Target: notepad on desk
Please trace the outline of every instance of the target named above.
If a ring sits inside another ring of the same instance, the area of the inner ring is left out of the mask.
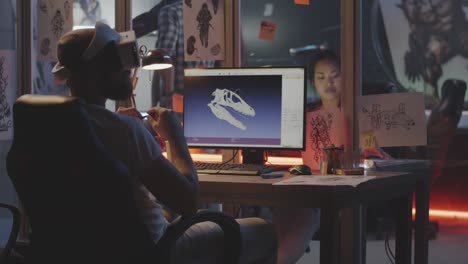
[[[350,176],[328,175],[321,175],[317,176],[311,175],[301,175],[303,176],[298,176],[274,183],[274,185],[306,185],[329,186],[350,186],[355,187],[364,182],[371,180],[375,178],[375,176]]]

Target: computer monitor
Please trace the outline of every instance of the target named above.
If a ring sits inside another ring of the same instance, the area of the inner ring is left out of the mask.
[[[184,80],[184,107],[183,124],[185,136],[189,147],[211,148],[236,148],[244,150],[282,149],[295,150],[305,150],[305,115],[306,93],[306,71],[304,67],[276,67],[274,68],[232,68],[186,69]]]

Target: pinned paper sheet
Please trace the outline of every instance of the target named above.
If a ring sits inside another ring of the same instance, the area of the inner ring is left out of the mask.
[[[38,60],[42,62],[57,62],[56,53],[58,40],[63,34],[73,29],[73,1],[67,0],[50,0],[48,1],[38,1],[37,18],[38,23],[37,26],[38,30],[37,34],[38,38],[37,40],[38,46]]]
[[[184,54],[184,60],[187,61],[214,60],[224,60],[225,54],[225,17],[224,12],[225,0],[219,0],[217,1],[186,1],[183,5],[183,24],[184,42],[186,46]]]
[[[310,5],[310,0],[294,0],[294,3],[298,5]]]
[[[174,93],[172,96],[172,102],[173,106],[172,110],[175,112],[183,113],[184,109],[183,108],[183,95],[178,93]]]
[[[369,130],[371,131],[366,131],[362,134],[363,148],[376,148],[377,144],[376,142],[376,138],[373,130]]]
[[[12,108],[14,103],[14,99],[16,94],[16,75],[15,50],[0,50],[0,101],[1,105],[0,112],[0,140],[11,140],[13,137],[13,114]]]
[[[377,142],[379,147],[400,146],[418,146],[427,144],[427,132],[425,118],[425,112],[424,97],[422,93],[395,93],[388,94],[361,96],[359,101],[358,112],[360,135],[367,135],[367,139],[371,139],[368,131],[373,131],[375,138],[375,142]],[[359,145],[364,148],[366,143],[362,140]]]
[[[261,21],[261,26],[259,36],[259,38],[264,40],[273,41],[275,38],[276,33],[277,29],[276,23],[267,21]]]
[[[264,12],[263,16],[265,17],[272,16],[273,14],[274,9],[274,5],[271,3],[266,3],[265,5]]]

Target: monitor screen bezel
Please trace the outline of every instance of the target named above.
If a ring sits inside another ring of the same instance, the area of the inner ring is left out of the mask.
[[[262,146],[250,146],[246,145],[238,146],[224,145],[226,146],[200,145],[191,145],[188,141],[187,144],[189,148],[198,149],[247,149],[245,150],[254,149],[277,150],[289,150],[304,151],[306,147],[306,116],[307,94],[307,83],[308,79],[307,74],[307,68],[304,66],[275,66],[273,67],[224,67],[206,68],[203,70],[242,70],[244,69],[249,70],[253,70],[257,69],[261,70],[270,69],[293,69],[302,70],[304,78],[303,87],[303,116],[302,133],[303,137],[302,142],[302,147],[284,147]],[[185,96],[183,96],[183,100],[184,110],[182,114],[182,120],[185,124]],[[188,68],[184,70],[184,88],[185,86],[185,70],[201,70],[198,68]],[[183,128],[184,136],[185,138],[185,128]]]

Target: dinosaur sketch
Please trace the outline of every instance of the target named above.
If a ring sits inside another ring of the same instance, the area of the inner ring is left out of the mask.
[[[10,105],[7,98],[8,78],[8,76],[5,76],[4,73],[5,68],[4,65],[5,61],[5,57],[3,56],[4,57],[0,57],[0,131],[8,131],[8,129],[12,127],[11,113],[10,109]]]
[[[372,128],[379,130],[382,126],[387,130],[394,128],[401,127],[407,130],[411,129],[416,124],[413,118],[409,116],[406,112],[405,107],[406,109],[406,104],[401,102],[398,106],[398,110],[382,110],[380,104],[372,104],[371,110],[369,110],[365,107],[362,108],[362,112],[367,115],[368,118],[370,118]]]
[[[215,97],[213,99],[208,105],[212,112],[218,119],[226,121],[232,125],[242,130],[246,130],[247,128],[241,121],[237,119],[232,115],[230,111],[236,112],[245,116],[254,117],[256,113],[254,109],[248,104],[236,93],[230,90],[226,89],[220,89],[216,88],[211,95]]]
[[[198,23],[197,27],[199,31],[199,35],[202,46],[207,47],[208,47],[209,29],[212,26],[210,22],[212,20],[212,16],[210,10],[209,12],[208,6],[205,2],[199,11],[196,19]]]

